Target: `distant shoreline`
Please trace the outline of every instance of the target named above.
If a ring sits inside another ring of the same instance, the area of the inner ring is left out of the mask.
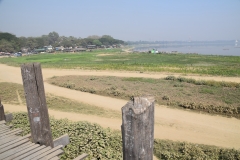
[[[210,55],[233,56],[240,56],[240,46],[238,47],[237,47],[233,45],[180,45],[182,44],[176,45],[168,45],[156,44],[152,44],[148,45],[144,44],[145,45],[133,45],[133,51],[138,52],[147,52],[153,49],[157,50],[158,52],[169,53],[176,53],[191,54]]]

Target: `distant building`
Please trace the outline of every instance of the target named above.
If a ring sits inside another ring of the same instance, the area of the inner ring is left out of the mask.
[[[87,45],[87,47],[85,48],[90,49],[96,49],[98,47],[95,45]]]
[[[46,49],[45,48],[41,48],[39,49],[34,49],[34,52],[37,53],[46,52]]]
[[[46,52],[50,52],[53,51],[53,47],[50,45],[48,46],[44,46],[44,48]]]
[[[44,46],[43,48],[35,49],[34,50],[35,53],[40,53],[49,52],[47,53],[53,52],[53,48],[50,44],[50,46]]]
[[[76,48],[72,51],[77,52],[82,52],[88,50],[85,48]]]
[[[24,47],[22,48],[21,49],[22,54],[23,53],[27,53],[29,49]]]
[[[71,48],[73,47],[68,47],[70,48],[64,48],[64,50],[62,51],[67,52],[73,52],[75,51]]]
[[[62,46],[58,47],[55,47],[55,50],[58,51],[63,51],[64,49],[64,47]]]

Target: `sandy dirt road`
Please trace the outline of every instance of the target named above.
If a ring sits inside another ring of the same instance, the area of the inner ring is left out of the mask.
[[[240,149],[240,120],[233,118],[227,118],[219,116],[213,116],[204,114],[200,114],[182,110],[169,108],[162,106],[156,106],[155,111],[155,138],[176,140],[179,141],[186,141],[195,143],[212,145]],[[45,92],[82,102],[101,107],[116,110],[121,112],[121,107],[127,103],[127,101],[86,93],[59,87],[46,83],[44,83],[45,87]],[[99,71],[66,70],[48,69],[43,69],[43,76],[44,80],[53,76],[76,75],[114,76],[129,77],[143,77],[162,78],[172,74],[165,73],[164,74],[158,73],[146,74],[133,72],[129,72]],[[74,121],[83,120],[99,124],[104,127],[108,127],[120,130],[121,119],[111,119],[89,115],[62,112],[53,110],[49,110],[49,113],[56,118],[67,118]],[[20,68],[16,67],[12,67],[0,64],[0,82],[10,82],[22,84]],[[206,77],[193,75],[188,77],[199,79],[225,81],[240,82],[240,78],[230,77]],[[25,106],[17,106],[6,104],[4,109],[11,112],[27,110]]]

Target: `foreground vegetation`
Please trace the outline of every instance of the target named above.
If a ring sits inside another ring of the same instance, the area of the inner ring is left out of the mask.
[[[94,158],[99,159],[114,159],[118,160],[122,159],[122,145],[120,132],[112,131],[109,129],[104,129],[98,125],[85,122],[71,122],[65,119],[57,120],[51,117],[50,122],[52,131],[53,139],[57,138],[64,134],[68,134],[70,138],[70,144],[64,148],[64,153],[61,157],[61,159],[72,159],[83,153],[86,153],[90,155],[88,159]],[[164,140],[154,139],[154,155],[160,159],[167,160],[174,159],[175,160],[182,159],[186,160],[199,159],[207,159],[216,160],[220,159],[229,160],[240,160],[240,150],[222,148],[211,146],[190,143],[182,142],[176,142],[168,140]],[[30,134],[30,127],[27,114],[25,113],[14,113],[13,121],[9,123],[14,128],[21,128],[23,131],[22,135]]]
[[[72,159],[83,153],[89,154],[89,159],[93,158],[100,159],[122,159],[122,148],[121,135],[119,131],[113,131],[109,129],[105,129],[96,124],[92,124],[87,122],[72,122],[66,119],[57,120],[52,117],[50,119],[53,138],[57,138],[64,134],[68,134],[70,138],[70,144],[64,148],[64,153],[61,157],[61,159]],[[237,159],[240,160],[240,151],[235,149],[229,149],[212,146],[197,144],[182,142],[176,142],[168,140],[164,140],[154,139],[154,153],[157,158],[167,160],[174,159],[178,160],[179,159],[189,160],[196,159],[212,159],[210,160],[219,159],[233,160]],[[102,109],[98,110],[98,108],[91,108],[91,106],[80,106],[82,105],[64,98],[51,95],[47,95],[48,107],[57,110],[61,110],[61,105],[67,107],[62,110],[69,112],[73,111],[75,107],[80,107],[79,113],[98,115],[96,112],[101,112],[99,116],[103,115],[108,117],[115,116],[120,117],[120,113],[115,113],[109,114]],[[25,104],[23,88],[20,84],[9,83],[0,83],[0,96],[3,102],[6,103],[20,104],[19,98],[22,99],[21,103]],[[30,128],[27,113],[13,113],[14,118],[13,121],[9,123],[14,128],[21,128],[23,131],[22,135],[30,134]],[[124,78],[125,81],[142,82],[154,83],[159,80],[149,79],[144,79]],[[176,77],[172,81],[173,77],[166,78],[172,80],[160,80],[167,82],[173,82],[178,81]],[[95,81],[97,77],[91,77],[91,81]]]
[[[240,118],[240,98],[240,84],[236,83],[228,82],[204,81],[197,81],[193,79],[189,79],[181,77],[176,77],[170,76],[163,79],[140,78],[132,77],[124,78],[120,77],[92,76],[65,76],[61,77],[53,77],[47,81],[55,85],[63,87],[99,95],[108,96],[128,100],[135,96],[140,96],[145,94],[149,94],[154,96],[157,103],[161,105],[167,105],[171,107],[179,107],[208,113],[224,115]]]
[[[64,153],[60,158],[64,160],[69,159],[73,159],[79,155],[83,153],[89,154],[88,160],[89,159],[95,158],[100,159],[114,159],[118,160],[122,159],[121,148],[121,136],[118,132],[110,131],[109,129],[105,129],[100,126],[96,124],[91,124],[87,122],[71,122],[67,119],[57,120],[51,117],[50,120],[50,124],[52,132],[53,140],[65,134],[68,134],[70,138],[70,144],[64,148]],[[22,135],[30,134],[30,125],[28,119],[27,113],[14,113],[13,120],[8,124],[13,125],[13,128],[20,128],[23,130]]]
[[[40,62],[42,65],[42,67],[49,68],[80,69],[101,70],[123,70],[128,71],[149,72],[171,72],[187,74],[191,73],[192,74],[216,75],[223,76],[240,76],[240,56],[220,56],[204,55],[182,54],[159,54],[137,53],[125,53],[118,49],[113,49],[111,50],[95,50],[91,52],[72,53],[40,54],[36,55],[26,56],[15,58],[1,58],[0,63],[2,63],[14,66],[19,66],[24,63],[36,62]]]

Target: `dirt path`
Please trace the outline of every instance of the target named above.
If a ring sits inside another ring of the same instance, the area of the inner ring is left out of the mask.
[[[227,118],[219,116],[213,116],[186,111],[177,109],[173,109],[162,106],[156,106],[155,113],[155,138],[176,140],[181,141],[186,141],[195,143],[206,144],[239,149],[240,147],[240,120],[233,118]],[[126,101],[82,92],[59,87],[46,83],[44,83],[46,92],[72,99],[77,101],[115,110],[120,111],[122,106],[126,104]],[[146,74],[130,72],[98,71],[67,70],[48,69],[43,69],[43,75],[44,79],[54,76],[73,75],[97,75],[101,76],[103,75],[107,76],[138,77],[145,77],[160,78],[165,77],[170,74]],[[115,129],[120,129],[121,119],[111,119],[88,115],[61,112],[53,110],[49,110],[50,115],[52,115],[57,118],[67,118],[74,121],[83,120],[100,124],[104,127],[109,127]],[[22,84],[20,68],[5,66],[7,65],[0,64],[0,81],[17,83]],[[222,81],[227,81],[240,82],[240,78],[213,77],[191,76],[197,79],[212,79]],[[5,105],[6,110],[11,112],[25,110],[27,109],[23,106]]]

